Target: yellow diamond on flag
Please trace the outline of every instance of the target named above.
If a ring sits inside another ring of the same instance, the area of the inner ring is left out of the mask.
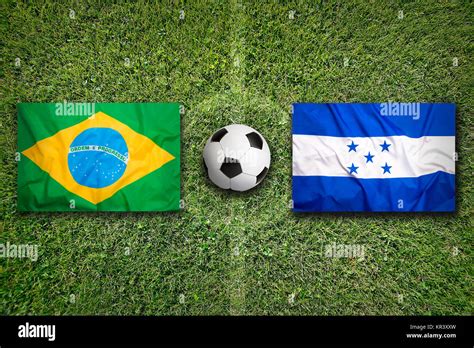
[[[138,180],[161,167],[175,157],[145,136],[136,132],[126,125],[102,112],[98,112],[82,122],[64,129],[49,137],[39,141],[21,153],[27,157],[69,191],[85,199],[93,204],[97,204],[112,196],[126,186]],[[127,150],[125,154],[114,149],[112,145],[100,145],[89,143],[74,145],[85,131],[93,131],[96,139],[98,134],[104,134],[98,131],[105,131],[115,139],[119,139]],[[91,163],[86,154],[101,152],[114,159],[116,167],[111,170],[100,172],[101,164],[95,155],[91,157],[98,163]],[[102,174],[100,185],[95,181],[90,181],[89,178]],[[80,160],[71,161],[76,154],[81,154]]]

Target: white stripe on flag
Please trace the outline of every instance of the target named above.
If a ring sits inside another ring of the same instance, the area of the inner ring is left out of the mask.
[[[293,139],[293,176],[353,176],[359,178],[392,178],[415,177],[441,171],[454,174],[455,170],[454,154],[455,150],[455,136],[426,136],[418,138],[412,138],[405,136],[371,137],[355,137],[351,138],[294,134]],[[388,150],[382,151],[381,145],[385,141],[389,145]],[[355,152],[348,147],[353,141],[357,146]],[[390,174],[381,167],[387,164],[390,168]],[[358,169],[349,175],[352,164]],[[368,161],[367,155],[369,151],[373,162]]]

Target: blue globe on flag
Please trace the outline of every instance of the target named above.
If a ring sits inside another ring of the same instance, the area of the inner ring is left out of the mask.
[[[103,188],[111,185],[121,178],[126,169],[128,160],[128,147],[122,135],[114,129],[108,128],[89,128],[81,133],[74,139],[69,148],[68,161],[69,170],[75,181],[81,185],[92,188]]]

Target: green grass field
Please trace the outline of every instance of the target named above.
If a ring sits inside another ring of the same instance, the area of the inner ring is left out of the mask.
[[[470,314],[474,311],[473,282],[473,120],[473,5],[466,1],[404,1],[288,2],[285,6],[274,2],[174,2],[159,4],[108,4],[90,0],[56,4],[52,2],[29,4],[6,1],[1,2],[1,108],[0,112],[1,202],[0,243],[39,244],[39,260],[0,258],[0,314],[235,315],[359,315]],[[457,104],[457,212],[453,214],[326,214],[298,215],[290,212],[291,186],[291,103],[296,102],[382,102],[390,100],[412,102],[453,102]],[[79,102],[180,102],[187,108],[182,120],[182,194],[186,207],[180,213],[103,214],[84,213],[20,214],[16,211],[16,103],[21,102],[56,102],[65,100]],[[272,168],[259,188],[244,194],[234,194],[216,189],[206,178],[202,164],[202,148],[212,132],[229,123],[245,123],[263,132],[272,150]],[[332,243],[364,245],[365,259],[325,257],[325,246]]]

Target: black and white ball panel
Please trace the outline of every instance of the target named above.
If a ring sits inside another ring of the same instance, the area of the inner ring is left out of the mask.
[[[205,147],[203,155],[204,159],[204,163],[211,181],[221,188],[226,189],[230,189],[230,180],[225,174],[220,171],[220,168],[225,159],[221,145],[217,142],[208,141]]]
[[[219,187],[223,189],[229,189],[230,187],[230,183],[231,179],[227,177],[224,173],[219,170],[208,170],[208,174],[211,181]]]
[[[256,131],[246,134],[246,136],[249,142],[251,147],[254,148],[261,150],[262,150],[263,146],[263,139]]]
[[[223,162],[225,158],[221,145],[217,142],[208,142],[205,146],[204,152],[203,155],[205,163],[208,169],[218,169]]]
[[[266,175],[268,171],[268,169],[266,166],[257,176],[256,181],[257,186],[263,179]]]
[[[271,159],[269,147],[262,135],[251,127],[237,124],[224,127],[215,132],[207,141],[204,151],[204,163],[211,181],[221,188],[226,189],[231,189],[237,191],[246,191],[258,185],[264,178],[270,166]]]
[[[229,133],[225,134],[221,140],[220,139],[220,144],[223,150],[226,157],[234,158],[238,159],[244,155],[250,148],[250,144],[246,136],[239,133],[236,133],[230,130]]]
[[[231,189],[237,191],[246,191],[252,188],[256,185],[257,181],[256,177],[248,174],[242,173],[241,174],[235,177],[230,181]]]
[[[214,133],[210,140],[212,142],[219,142],[222,138],[222,137],[228,133],[227,129],[225,127],[219,130]]]
[[[242,173],[242,168],[240,163],[238,160],[231,158],[226,158],[220,167],[220,171],[224,173],[227,177],[231,179],[237,176]]]
[[[257,176],[265,168],[269,169],[271,160],[269,151],[265,151],[265,147],[269,148],[267,144],[263,144],[263,151],[259,149],[254,148],[250,148],[241,159],[242,169],[244,173]]]
[[[254,129],[248,126],[240,124],[232,124],[234,125],[229,125],[225,127],[228,131],[234,134],[239,134],[243,136],[244,136],[247,134],[255,131]]]

